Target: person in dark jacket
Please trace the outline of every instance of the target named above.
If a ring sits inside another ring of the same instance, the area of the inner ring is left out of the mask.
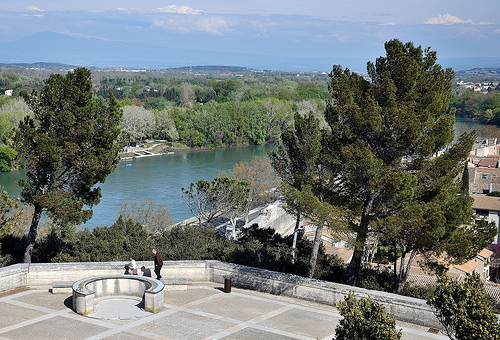
[[[160,274],[161,269],[163,264],[163,261],[161,255],[157,250],[153,249],[152,252],[154,256],[154,263],[155,267],[154,271],[157,277],[156,279],[159,280],[163,277]]]

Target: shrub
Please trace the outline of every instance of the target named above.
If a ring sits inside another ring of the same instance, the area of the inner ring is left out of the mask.
[[[396,330],[395,325],[395,321],[393,317],[385,311],[384,307],[368,298],[364,298],[358,301],[351,292],[343,301],[338,303],[337,307],[340,313],[344,317],[340,321],[336,328],[334,340],[396,340],[401,339],[402,334],[401,330]]]
[[[481,281],[478,274],[466,277],[464,282],[460,283],[456,280],[443,276],[439,277],[436,289],[436,295],[432,298],[428,300],[428,304],[432,306],[436,316],[445,329],[446,333],[450,339],[471,340],[479,339],[486,340],[500,339],[500,328],[497,316],[494,314],[485,292],[484,285]]]

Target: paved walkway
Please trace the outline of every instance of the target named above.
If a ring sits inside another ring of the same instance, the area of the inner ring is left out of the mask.
[[[285,297],[232,288],[232,293],[224,293],[221,286],[210,282],[189,284],[187,291],[166,291],[164,310],[155,314],[147,313],[140,309],[141,301],[131,299],[112,299],[104,300],[97,304],[95,313],[87,318],[71,311],[71,294],[52,294],[45,290],[31,290],[0,297],[0,340],[9,339],[161,339],[253,339],[279,340],[290,339],[332,339],[338,322],[341,317],[335,308]],[[403,331],[403,339],[408,340],[439,339],[448,339],[444,336],[428,333],[429,329],[409,324],[397,324]]]

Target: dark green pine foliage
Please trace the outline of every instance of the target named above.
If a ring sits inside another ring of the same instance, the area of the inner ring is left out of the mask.
[[[34,206],[34,213],[28,236],[28,243],[24,257],[24,262],[30,262],[41,214],[45,212],[62,225],[76,224],[88,220],[92,215],[91,207],[100,202],[101,192],[95,184],[104,182],[106,176],[114,170],[119,160],[118,153],[120,146],[117,141],[120,132],[119,123],[122,112],[116,100],[111,96],[106,99],[93,99],[91,72],[84,68],[78,68],[64,76],[59,74],[52,74],[39,94],[34,90],[30,95],[24,92],[23,97],[34,113],[21,122],[16,137],[16,147],[21,164],[27,169],[27,179],[20,182],[23,201]]]
[[[17,213],[18,203],[14,198],[9,197],[8,193],[4,189],[4,188],[0,186],[0,239],[7,235],[11,228]]]
[[[141,261],[151,260],[151,248],[156,246],[152,240],[152,236],[141,224],[130,219],[124,219],[120,215],[116,222],[110,226],[96,227],[91,231],[86,228],[77,231],[69,235],[58,251],[57,255],[50,260],[53,262],[97,262],[128,261],[131,256],[136,260]]]
[[[437,63],[436,52],[392,39],[385,44],[386,56],[378,58],[375,64],[368,62],[367,69],[370,80],[335,65],[330,75],[331,79],[329,87],[332,99],[326,109],[326,117],[330,130],[323,142],[322,159],[322,169],[329,177],[323,194],[332,205],[343,207],[346,218],[350,218],[351,232],[356,235],[354,253],[349,266],[348,283],[355,285],[360,271],[364,244],[375,223],[403,211],[426,211],[425,217],[430,229],[435,223],[441,227],[436,239],[443,239],[451,235],[453,230],[468,217],[471,202],[467,193],[459,197],[455,180],[462,170],[473,141],[473,135],[465,135],[448,151],[440,153],[452,144],[454,136],[454,111],[448,111],[448,103],[452,95],[452,81],[455,75],[451,69],[444,70]],[[423,204],[420,210],[408,207]],[[445,213],[438,212],[442,207],[446,207]]]
[[[319,122],[310,112],[308,116],[303,117],[296,113],[294,116],[294,126],[282,133],[280,141],[276,146],[276,150],[270,152],[269,155],[273,168],[282,180],[282,191],[291,193],[285,196],[287,203],[286,209],[290,214],[294,214],[296,218],[292,248],[293,249],[292,260],[295,261],[297,255],[296,250],[297,240],[301,219],[312,212],[306,210],[304,205],[299,203],[301,200],[299,196],[306,187],[311,191],[311,186],[316,180],[320,178],[320,170],[318,159],[321,152],[321,146],[322,132],[319,126]],[[318,249],[321,238],[321,232],[322,228],[318,228],[313,249]],[[316,262],[317,251],[313,251],[311,255],[311,264]],[[312,265],[309,272],[309,276],[312,277],[314,273],[314,265]]]

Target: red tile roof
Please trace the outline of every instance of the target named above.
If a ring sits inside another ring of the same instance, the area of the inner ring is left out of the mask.
[[[491,210],[500,211],[500,199],[499,197],[480,195],[471,195],[471,196],[474,200],[472,206],[472,208],[476,209],[487,210]]]
[[[498,163],[498,159],[494,158],[481,158],[479,161],[478,166],[483,167],[485,167],[496,168]]]
[[[477,267],[479,266],[484,267],[484,264],[473,260],[469,260],[469,261],[463,264],[459,265],[456,265],[452,268],[454,268],[468,274],[472,274]]]
[[[488,259],[493,253],[493,251],[491,251],[485,248],[485,249],[482,250],[478,255],[486,259]]]

